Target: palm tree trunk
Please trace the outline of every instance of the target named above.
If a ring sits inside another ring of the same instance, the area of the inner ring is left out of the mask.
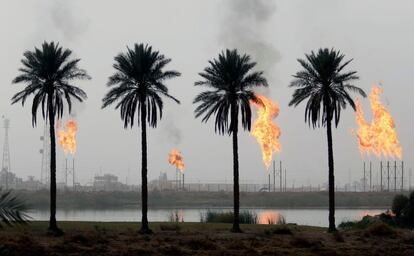
[[[239,172],[238,149],[238,118],[236,106],[235,104],[232,104],[231,111],[231,124],[233,124],[232,128],[233,150],[233,183],[234,189],[233,187],[234,199],[234,213],[233,226],[231,231],[234,232],[241,232],[240,226],[239,223],[239,200],[240,202],[239,195]]]
[[[336,231],[335,222],[335,194],[334,187],[335,189],[334,174],[334,165],[333,152],[332,131],[332,126],[330,118],[328,118],[327,125],[327,129],[328,151],[328,155],[329,177],[328,181],[329,185],[329,229],[327,229],[331,232]]]
[[[50,135],[50,212],[49,231],[56,234],[60,231],[57,225],[56,216],[56,152],[55,129],[55,118],[52,99],[52,96],[48,96],[48,108]]]
[[[146,119],[146,105],[144,100],[140,108],[141,114],[141,135],[142,165],[141,171],[142,181],[141,191],[142,213],[142,217],[140,233],[148,234],[153,232],[149,229],[147,213],[148,209],[148,199],[147,176],[147,142]]]

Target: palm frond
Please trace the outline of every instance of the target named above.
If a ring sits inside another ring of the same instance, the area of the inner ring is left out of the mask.
[[[214,128],[216,132],[220,134],[231,134],[236,128],[232,121],[232,106],[235,110],[235,118],[239,118],[239,112],[241,115],[241,122],[243,129],[250,130],[251,126],[251,101],[257,101],[256,97],[251,89],[255,87],[268,86],[267,81],[264,77],[262,72],[254,72],[253,69],[257,63],[251,61],[248,55],[240,55],[237,50],[227,50],[220,53],[217,59],[210,60],[208,65],[199,75],[204,79],[199,81],[195,82],[194,86],[204,86],[209,89],[200,93],[194,99],[193,103],[198,105],[195,109],[195,118],[202,117],[202,122],[207,122],[214,114],[215,118]]]
[[[12,195],[11,191],[3,191],[0,187],[0,229],[4,225],[10,226],[18,224],[20,225],[28,223],[30,218],[26,213],[28,209],[25,203],[21,199],[14,195]]]
[[[82,89],[70,83],[75,80],[80,80],[91,79],[85,70],[78,68],[79,59],[70,60],[72,51],[68,49],[64,49],[53,42],[47,43],[45,41],[40,49],[35,47],[34,51],[27,51],[23,54],[24,58],[21,61],[24,67],[19,69],[20,74],[11,81],[15,84],[23,83],[27,86],[22,90],[14,95],[11,100],[13,104],[20,102],[24,105],[27,98],[33,96],[32,107],[32,125],[36,127],[37,119],[37,111],[41,105],[43,119],[46,118],[46,110],[52,107],[55,117],[60,118],[63,114],[65,102],[68,107],[69,114],[72,109],[72,103],[73,99],[81,102],[87,98],[86,94]],[[49,98],[52,102],[49,107]]]
[[[297,106],[301,103],[307,100],[305,108],[305,122],[314,128],[321,125],[325,126],[327,122],[334,120],[336,127],[339,123],[342,109],[346,108],[348,104],[355,110],[355,104],[349,93],[354,92],[366,98],[366,94],[362,89],[350,83],[358,79],[357,72],[353,71],[343,72],[344,68],[353,60],[343,61],[345,56],[338,51],[326,48],[324,49],[319,49],[316,54],[313,50],[310,54],[306,54],[306,60],[297,59],[303,69],[299,71],[293,76],[294,80],[290,83],[290,87],[296,88],[289,103],[289,106]]]
[[[115,109],[120,109],[120,115],[125,127],[133,127],[135,118],[137,118],[137,124],[140,125],[141,111],[144,107],[149,125],[156,128],[159,118],[161,120],[164,106],[161,96],[168,98],[178,103],[181,103],[177,99],[169,94],[168,88],[163,82],[167,80],[181,75],[178,71],[170,70],[164,71],[163,69],[172,61],[157,51],[153,51],[151,46],[142,44],[136,44],[131,48],[127,47],[127,51],[119,54],[114,58],[115,62],[113,66],[115,70],[114,74],[110,76],[107,85],[110,89],[105,95],[102,101],[102,109],[115,103]]]

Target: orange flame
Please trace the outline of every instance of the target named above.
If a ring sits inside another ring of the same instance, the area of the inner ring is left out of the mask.
[[[181,154],[181,152],[176,149],[172,149],[170,153],[169,154],[169,158],[168,160],[170,164],[175,166],[182,172],[184,171],[184,167],[183,158]]]
[[[76,139],[77,125],[76,121],[72,120],[70,120],[66,123],[66,127],[67,131],[58,128],[57,134],[59,143],[63,149],[65,153],[65,154],[69,153],[73,155],[74,154],[76,153],[77,145]]]
[[[384,91],[378,86],[374,84],[369,97],[372,113],[373,111],[373,118],[370,124],[365,119],[361,104],[358,100],[356,103],[356,121],[359,127],[356,133],[361,153],[374,154],[378,157],[382,155],[386,157],[395,157],[402,158],[402,149],[399,142],[394,121],[390,113],[380,101],[380,94]]]
[[[277,124],[272,121],[278,116],[279,112],[279,107],[277,103],[273,102],[269,99],[262,95],[256,95],[263,103],[263,105],[251,102],[257,109],[258,116],[253,125],[251,133],[256,139],[260,145],[262,150],[262,156],[265,166],[268,168],[272,159],[273,152],[281,152],[281,146],[279,140],[280,134],[281,136],[281,131]]]

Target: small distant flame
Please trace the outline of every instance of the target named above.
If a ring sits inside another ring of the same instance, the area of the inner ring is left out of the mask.
[[[361,153],[374,154],[378,157],[382,155],[386,157],[394,157],[402,158],[402,149],[399,142],[394,121],[390,113],[380,101],[380,95],[383,91],[378,85],[374,85],[371,91],[369,98],[373,115],[372,123],[368,123],[365,119],[361,103],[357,100],[356,107],[356,121],[359,127],[356,133]]]
[[[63,149],[65,153],[65,154],[69,153],[73,155],[74,154],[76,153],[77,145],[76,139],[77,125],[76,121],[72,120],[68,120],[66,124],[66,131],[63,129],[58,127],[58,129],[57,134],[59,143]]]
[[[184,167],[183,158],[181,154],[181,152],[176,149],[172,149],[169,154],[169,158],[168,160],[170,164],[175,166],[182,172],[184,171]]]
[[[256,97],[262,101],[263,105],[251,102],[257,109],[258,116],[253,125],[251,133],[257,140],[261,147],[262,151],[262,156],[264,164],[268,169],[273,156],[273,152],[281,152],[281,146],[279,140],[281,134],[281,130],[276,123],[272,121],[278,116],[279,112],[279,107],[277,103],[273,102],[269,99],[262,95],[256,95]]]

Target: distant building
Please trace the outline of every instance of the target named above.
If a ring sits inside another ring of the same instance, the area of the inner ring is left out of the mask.
[[[171,180],[168,180],[167,173],[165,172],[160,172],[158,179],[151,180],[149,183],[149,190],[169,190],[176,189],[176,186],[175,181]]]
[[[95,191],[116,191],[127,190],[127,186],[124,184],[118,181],[118,177],[114,175],[110,174],[103,174],[105,175],[98,176],[98,175],[94,177],[93,187]]]
[[[9,189],[14,189],[18,188],[21,183],[23,182],[21,178],[19,178],[12,172],[7,171],[7,169],[2,169],[0,172],[0,187],[4,189],[8,188]]]
[[[28,176],[27,180],[24,181],[17,186],[16,189],[21,189],[33,191],[38,190],[45,187],[39,180],[36,180],[34,176]]]

